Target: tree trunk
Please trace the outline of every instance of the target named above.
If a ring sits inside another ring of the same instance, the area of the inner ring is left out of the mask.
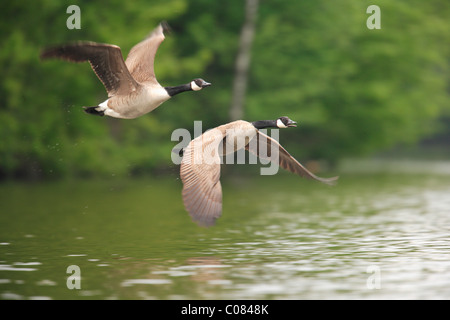
[[[244,112],[244,104],[248,78],[248,72],[250,64],[251,48],[254,36],[256,18],[259,0],[246,0],[245,15],[245,20],[241,32],[239,45],[235,68],[235,73],[232,92],[232,100],[230,110],[230,120],[235,120],[242,119]]]

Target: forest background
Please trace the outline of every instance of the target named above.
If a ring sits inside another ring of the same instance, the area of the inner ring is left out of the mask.
[[[129,176],[161,173],[171,166],[171,151],[178,141],[171,141],[171,132],[180,127],[193,132],[194,120],[203,120],[203,130],[240,118],[251,121],[288,116],[299,123],[299,127],[280,132],[280,141],[299,161],[321,160],[334,165],[346,157],[369,156],[396,149],[436,145],[447,157],[450,144],[450,45],[450,2],[445,0],[407,1],[305,0],[215,1],[207,0],[97,1],[19,0],[0,3],[0,179],[58,179],[66,177]],[[87,63],[75,64],[59,61],[40,61],[39,55],[43,47],[78,40],[88,40],[119,45],[125,58],[132,46],[139,42],[163,19],[173,28],[157,53],[155,67],[157,78],[163,86],[179,85],[200,76],[214,85],[202,91],[176,96],[151,113],[134,120],[126,120],[86,115],[80,107],[96,105],[107,98],[105,90]],[[381,13],[381,29],[369,29],[366,24],[370,14],[365,11],[372,4],[378,5]],[[77,5],[81,11],[81,29],[68,29],[68,5]],[[246,45],[242,38],[243,30],[251,30],[255,34]],[[239,57],[248,54],[248,68],[237,63]],[[244,83],[243,97],[239,100],[239,83]],[[253,1],[254,16],[248,9]]]

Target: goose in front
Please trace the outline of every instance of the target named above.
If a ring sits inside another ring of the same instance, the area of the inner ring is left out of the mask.
[[[304,167],[281,146],[276,140],[271,138],[259,130],[265,128],[281,128],[296,127],[296,123],[287,117],[281,117],[275,120],[267,120],[251,122],[239,120],[225,124],[208,131],[191,141],[187,147],[182,150],[183,157],[180,168],[180,175],[183,185],[182,196],[184,205],[193,220],[201,226],[209,226],[214,225],[216,219],[220,217],[222,212],[222,191],[220,181],[220,171],[221,157],[244,148],[251,153],[272,162],[276,161],[282,168],[307,179],[312,179],[330,185],[335,183],[338,177],[322,178],[315,175]]]
[[[128,119],[136,118],[150,112],[175,95],[187,91],[197,91],[212,85],[200,78],[195,79],[188,83],[177,86],[167,87],[161,86],[157,80],[154,71],[154,61],[157,50],[165,38],[164,33],[168,28],[167,24],[163,22],[144,40],[133,47],[130,51],[126,60],[123,59],[120,47],[114,45],[91,42],[81,42],[49,48],[44,50],[41,55],[41,59],[57,58],[73,62],[81,62],[88,61],[99,79],[103,84],[108,94],[108,99],[97,106],[89,107],[84,107],[85,112],[96,115]]]

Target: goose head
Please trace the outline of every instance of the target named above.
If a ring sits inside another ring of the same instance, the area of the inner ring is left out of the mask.
[[[297,122],[294,121],[290,119],[290,118],[286,116],[282,116],[277,119],[276,124],[278,128],[284,128],[293,127],[297,127]]]
[[[200,78],[199,78],[192,80],[190,83],[191,88],[193,91],[197,91],[201,90],[206,87],[211,86],[211,83],[207,82],[204,80]]]

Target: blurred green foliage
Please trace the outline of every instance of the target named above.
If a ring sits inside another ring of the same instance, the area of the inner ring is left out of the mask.
[[[81,30],[69,30],[66,26],[68,3],[56,0],[25,1],[20,0],[0,3],[0,178],[24,177],[29,178],[57,178],[65,176],[134,175],[162,170],[171,166],[171,148],[177,143],[170,140],[172,130],[185,127],[192,132],[194,120],[203,120],[203,130],[228,122],[234,66],[240,32],[244,17],[244,1],[178,0],[99,1],[75,0],[69,3],[81,7]],[[334,2],[323,0],[260,0],[244,114],[246,120],[274,119],[284,114],[299,122],[300,128],[282,131],[280,140],[289,150],[301,159],[324,159],[335,161],[343,157],[370,153],[404,142],[413,142],[434,132],[439,116],[449,115],[450,3],[445,0],[374,1],[342,0]],[[80,107],[96,105],[106,99],[106,92],[87,63],[75,64],[59,61],[40,62],[39,55],[43,47],[75,40],[88,40],[119,45],[125,57],[132,46],[143,39],[162,20],[168,21],[173,30],[161,46],[156,57],[155,70],[160,83],[167,86],[185,83],[198,76],[213,83],[212,87],[197,93],[185,93],[173,98],[151,113],[138,119],[126,120],[89,116]],[[370,30],[366,27],[367,7],[376,3],[381,9],[381,30]]]

